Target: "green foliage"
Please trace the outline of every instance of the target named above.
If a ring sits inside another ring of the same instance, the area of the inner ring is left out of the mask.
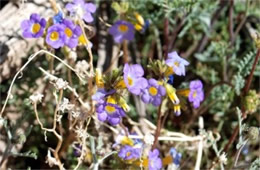
[[[194,69],[194,72],[199,76],[206,82],[212,84],[214,84],[220,81],[220,79],[218,75],[218,73],[214,68],[210,67],[205,64],[198,63],[196,66],[196,69]]]
[[[238,70],[238,74],[239,74],[243,77],[247,76],[249,74],[252,67],[253,62],[256,55],[256,53],[254,52],[250,52],[246,54],[246,56],[241,59],[238,59],[235,65],[236,66]]]
[[[253,62],[255,54],[256,53],[250,52],[241,60],[237,59],[232,65],[237,69],[237,73],[233,76],[232,83],[233,85],[234,83],[234,88],[237,95],[240,95],[241,89],[244,87],[245,83],[245,77],[249,74],[252,67]]]
[[[209,98],[207,101],[207,104],[211,104],[209,105],[211,106],[209,112],[213,114],[216,114],[220,116],[224,116],[225,112],[226,114],[228,110],[229,110],[234,98],[234,93],[231,87],[227,85],[220,85],[222,86],[218,86],[213,89]]]
[[[259,170],[260,168],[260,158],[256,158],[252,164],[250,166],[250,170]]]

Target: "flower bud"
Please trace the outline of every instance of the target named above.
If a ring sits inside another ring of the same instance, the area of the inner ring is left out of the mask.
[[[256,92],[255,90],[250,90],[244,100],[246,110],[250,113],[252,113],[256,112],[257,109],[260,103],[259,97]]]
[[[259,135],[259,129],[256,127],[250,127],[248,131],[248,138],[251,140],[257,140],[257,139]]]

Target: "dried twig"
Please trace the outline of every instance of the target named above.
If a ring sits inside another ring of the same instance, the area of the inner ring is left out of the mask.
[[[69,65],[61,59],[55,55],[45,50],[41,50],[37,52],[29,57],[28,61],[21,67],[15,75],[8,90],[8,92],[7,97],[0,113],[0,117],[2,117],[6,106],[8,101],[11,96],[11,92],[15,81],[17,78],[27,66],[30,62],[40,54],[43,53],[47,54],[54,58],[58,60],[74,72],[79,78],[79,79],[83,81],[83,78],[82,78],[78,75],[76,70]]]

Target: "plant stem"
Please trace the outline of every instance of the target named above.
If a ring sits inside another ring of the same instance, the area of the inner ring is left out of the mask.
[[[169,22],[168,18],[165,18],[164,23],[164,59],[168,58],[167,57],[169,45],[168,37],[169,35]]]
[[[230,42],[232,43],[234,38],[233,25],[233,11],[234,1],[232,0],[230,0],[229,13],[229,19],[228,26],[229,34]]]
[[[162,103],[161,103],[158,109],[157,116],[158,116],[157,119],[157,126],[155,134],[155,138],[154,142],[152,146],[152,152],[154,150],[157,144],[159,135],[160,135],[161,125],[161,115],[162,117],[161,113],[161,109]]]
[[[244,93],[245,96],[249,90],[250,86],[252,81],[253,75],[254,72],[260,56],[260,49],[258,49],[254,62],[249,76],[247,82],[245,86]]]
[[[244,90],[243,96],[246,96],[248,92],[252,81],[253,75],[254,72],[260,56],[260,49],[258,49],[252,68],[250,72],[250,74],[246,82],[246,84]],[[228,142],[224,148],[224,152],[228,152],[227,151],[232,143],[233,143],[236,138],[236,137],[238,134],[239,128],[239,124],[238,124],[233,132],[232,136],[231,137]],[[242,118],[246,118],[247,114],[246,110],[245,109],[243,105],[242,108]]]
[[[124,63],[128,63],[128,45],[126,40],[124,40],[123,43],[123,61]]]
[[[58,60],[74,72],[75,72],[75,73],[80,79],[81,81],[82,79],[77,73],[75,69],[74,69],[69,65],[61,59],[55,55],[45,50],[41,50],[37,52],[29,57],[27,62],[21,67],[15,75],[13,79],[12,80],[10,87],[9,86],[7,97],[2,108],[0,113],[0,117],[3,117],[3,113],[7,104],[8,101],[11,96],[12,87],[13,87],[15,81],[19,75],[27,66],[29,63],[41,53],[44,53],[49,55],[54,58]]]

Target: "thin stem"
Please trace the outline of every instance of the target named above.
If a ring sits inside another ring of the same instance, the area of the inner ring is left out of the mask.
[[[124,63],[128,63],[128,59],[129,61],[128,56],[128,45],[126,40],[124,40],[123,43],[123,61]]]
[[[115,151],[113,151],[109,153],[102,158],[103,159],[98,160],[98,161],[95,165],[94,163],[94,168],[92,169],[97,170],[98,170],[98,167],[100,163],[103,163],[101,162],[105,160],[105,159],[113,154],[114,154],[118,153]]]
[[[53,9],[55,12],[56,13],[60,12],[59,11],[55,0],[49,0]]]
[[[63,141],[63,139],[61,135],[59,135],[55,130],[55,133],[54,133],[58,139],[58,143],[55,149],[54,154],[55,158],[58,162],[59,164],[58,165],[60,169],[63,169],[63,166],[60,160],[59,155],[59,151],[62,145]],[[60,132],[61,134],[61,125],[59,122],[59,126]]]
[[[3,154],[2,159],[0,163],[0,168],[2,168],[2,166],[7,158],[8,158],[9,154],[8,154],[12,148],[13,147],[12,144],[11,139],[8,138],[7,145]]]
[[[50,73],[53,73],[54,65],[54,58],[52,56],[49,62],[50,65],[49,66]]]
[[[230,0],[229,13],[229,20],[228,25],[229,35],[230,41],[232,44],[234,36],[233,27],[233,11],[234,1],[232,0]]]
[[[175,42],[177,38],[177,36],[179,32],[183,26],[185,22],[185,17],[188,15],[186,14],[180,19],[179,23],[175,28],[172,34],[173,34],[171,40],[169,44],[169,47],[167,48],[171,48],[171,49],[175,47]]]
[[[39,118],[37,108],[37,103],[34,103],[33,106],[34,106],[34,110],[36,117],[38,123],[39,123],[42,130],[50,132],[53,132],[53,129],[51,129],[45,128]]]
[[[199,142],[198,149],[197,158],[195,166],[195,170],[199,170],[200,168],[201,161],[203,152],[203,139],[201,138]]]
[[[254,71],[255,71],[257,65],[260,55],[260,49],[258,49],[254,62],[249,76],[247,80],[247,82],[245,86],[244,93],[244,94],[248,94],[247,93],[249,90],[252,80]]]
[[[87,109],[89,109],[89,106],[85,104],[79,96],[79,95],[76,91],[75,89],[68,85],[67,88],[70,92],[71,91],[80,103],[80,104],[86,108]],[[53,75],[49,73],[45,70],[43,68],[39,67],[40,71],[41,71],[46,75],[50,78],[49,79],[54,81],[58,80],[58,77],[54,76]]]
[[[8,90],[7,98],[6,99],[1,111],[0,116],[1,118],[2,116],[8,101],[11,95],[11,91],[13,87],[15,81],[19,75],[27,66],[33,59],[41,53],[44,53],[49,55],[58,60],[74,72],[75,72],[77,76],[78,76],[81,81],[82,79],[77,73],[77,71],[70,66],[61,59],[53,54],[45,50],[41,50],[37,52],[29,57],[28,61],[27,61],[15,75]]]
[[[88,136],[84,135],[83,134],[82,141],[82,149],[80,157],[78,158],[78,162],[75,168],[73,169],[76,170],[80,167],[80,166],[83,160],[84,160],[85,152],[87,148],[86,147],[86,140]],[[85,133],[86,133],[89,125],[91,121],[91,117],[89,117],[89,118],[86,125],[84,132]]]
[[[168,18],[165,18],[164,23],[164,59],[166,59],[168,54],[169,42],[168,38],[169,34],[169,22]]]
[[[248,142],[248,138],[245,143],[241,146],[237,152],[235,157],[235,161],[233,167],[236,168],[239,157],[242,150],[247,143]]]
[[[93,67],[93,55],[90,47],[89,46],[90,43],[86,35],[84,28],[84,22],[81,20],[79,20],[79,22],[81,29],[83,33],[83,35],[87,43],[86,43],[85,47],[88,53],[90,58],[89,62],[90,68],[90,75],[88,81],[88,86],[89,96],[92,96],[93,92],[93,76],[94,72]],[[90,98],[91,107],[90,112],[93,113],[94,113],[94,104],[91,97]]]
[[[185,142],[190,142],[199,141],[203,139],[201,136],[197,136],[191,137],[191,136],[175,137],[163,136],[159,136],[158,139],[158,141],[170,141]],[[127,136],[132,139],[144,139],[144,136],[131,135]]]
[[[58,138],[58,143],[56,147],[55,151],[53,151],[54,156],[58,163],[59,169],[64,169],[63,166],[63,165],[60,160],[59,157],[58,153],[61,147],[63,139],[62,136],[57,133],[55,129],[56,129],[56,121],[57,123],[56,119],[57,115],[55,114],[54,115],[54,121],[53,128],[51,129],[44,128],[43,124],[42,123],[39,118],[37,108],[37,103],[34,103],[34,110],[36,117],[37,121],[40,125],[42,130],[46,131],[51,132]],[[63,91],[62,89],[61,91]],[[56,111],[54,112],[56,113]],[[62,94],[61,95],[62,97]],[[57,104],[58,106],[58,103]]]
[[[110,72],[113,67],[115,63],[121,55],[120,56],[121,49],[120,51],[121,47],[121,44],[119,44],[118,48],[118,52],[116,56],[114,58],[114,55],[110,62],[110,66],[102,73],[105,74],[109,72]]]
[[[57,103],[56,106],[54,114],[53,131],[54,130],[56,129],[57,119],[57,115],[59,110],[59,106],[61,102],[63,95],[63,89],[61,89],[60,92],[59,98]]]
[[[156,147],[158,140],[159,134],[160,136],[161,124],[161,109],[162,103],[161,103],[158,109],[157,116],[158,116],[157,119],[157,124],[156,128],[157,126],[155,134],[155,138],[154,142],[152,146],[152,150],[154,150]]]
[[[235,39],[240,31],[242,27],[245,23],[247,19],[248,11],[250,3],[250,0],[246,0],[246,4],[245,15],[241,22],[239,24],[237,28],[234,33],[233,42],[232,40],[231,45],[233,44]]]
[[[221,13],[225,8],[226,4],[228,4],[229,1],[225,0],[220,0],[219,6],[216,10],[212,16],[210,25],[209,32],[212,32],[213,28]],[[197,52],[202,52],[208,43],[209,39],[206,33],[205,32],[198,44],[198,47],[196,48]]]

